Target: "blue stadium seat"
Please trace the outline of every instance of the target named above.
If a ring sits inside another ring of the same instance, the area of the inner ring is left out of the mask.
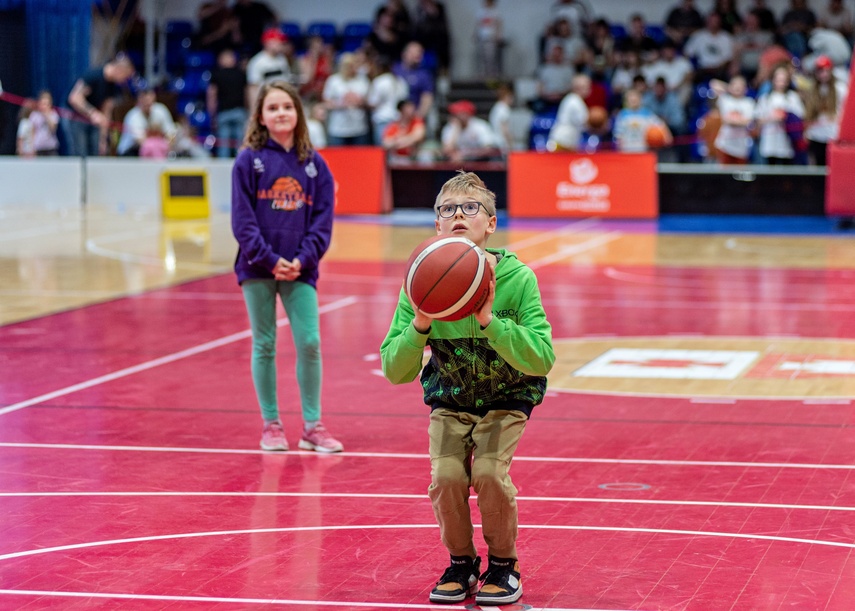
[[[664,27],[660,25],[652,25],[648,24],[645,29],[645,34],[654,40],[660,45],[666,41],[667,37]]]
[[[306,26],[304,34],[306,37],[319,36],[323,38],[325,42],[336,45],[338,34],[337,28],[334,22],[320,21],[310,23]]]
[[[288,39],[296,50],[301,50],[303,47],[303,34],[302,29],[299,23],[290,21],[285,21],[280,23],[280,29],[288,38]]]
[[[352,51],[360,47],[364,41],[372,32],[372,27],[370,23],[366,22],[349,22],[343,26],[341,37],[341,50],[347,52]]]
[[[547,146],[548,136],[556,118],[556,111],[535,114],[531,122],[528,147],[531,150],[541,152],[547,151]]]
[[[198,50],[200,51],[187,51],[184,55],[184,66],[187,68],[204,70],[214,68],[216,61],[215,54],[211,51]]]
[[[610,31],[612,36],[616,42],[621,40],[627,37],[627,33],[626,29],[623,25],[619,24],[610,24]]]

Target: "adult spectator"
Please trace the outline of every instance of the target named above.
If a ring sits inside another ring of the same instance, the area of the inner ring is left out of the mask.
[[[572,90],[562,100],[558,109],[555,121],[550,129],[547,142],[547,149],[551,151],[575,151],[580,147],[582,133],[587,123],[589,116],[589,110],[583,99],[590,94],[591,80],[587,75],[581,74],[573,78]]]
[[[212,71],[206,94],[207,109],[217,138],[217,157],[226,158],[235,156],[242,142],[248,116],[246,108],[247,80],[245,72],[239,65],[236,51],[226,48],[218,54],[217,65]]]
[[[592,64],[596,65],[598,64],[606,68],[611,68],[614,64],[614,55],[617,45],[616,41],[611,31],[610,25],[607,20],[601,18],[596,20],[589,28],[589,35],[587,38],[587,45],[590,50],[592,57]]]
[[[682,136],[688,133],[686,122],[686,110],[674,92],[669,90],[664,78],[660,76],[653,83],[641,96],[641,106],[650,110],[665,123],[673,136]],[[659,157],[660,161],[676,162],[686,160],[688,156],[685,145],[681,143],[680,148],[661,149]]]
[[[314,35],[309,38],[306,52],[299,57],[300,89],[301,96],[309,102],[317,101],[321,99],[324,85],[327,78],[333,73],[335,64],[335,49],[319,35]]]
[[[735,70],[750,81],[755,77],[760,65],[760,59],[764,51],[775,42],[773,33],[760,27],[759,17],[754,12],[748,12],[745,17],[743,28],[734,36]]]
[[[512,110],[515,98],[513,87],[506,83],[502,83],[497,87],[496,94],[496,101],[491,108],[488,118],[488,120],[494,131],[503,154],[505,155],[514,148],[514,137],[511,128],[511,122]]]
[[[135,74],[134,65],[127,56],[121,54],[101,67],[90,70],[75,82],[68,96],[68,104],[75,113],[71,120],[69,128],[75,155],[86,156],[95,156],[108,154],[108,135],[115,105],[115,98],[120,95],[122,88]]]
[[[781,20],[780,29],[784,46],[794,55],[800,58],[808,52],[807,42],[809,33],[817,24],[816,14],[808,6],[806,0],[790,0],[790,7],[784,14]]]
[[[747,12],[756,16],[758,20],[760,29],[771,33],[776,34],[778,27],[777,20],[773,12],[766,4],[766,0],[754,0],[753,7]]]
[[[358,73],[353,53],[342,53],[339,58],[338,70],[326,80],[323,93],[323,101],[328,110],[327,136],[329,146],[371,145],[371,135],[369,127],[369,118],[366,100],[370,86],[370,81],[365,75]]]
[[[426,130],[424,121],[416,114],[416,105],[410,100],[406,99],[399,102],[397,108],[399,117],[386,127],[381,140],[383,148],[389,153],[392,158],[411,159],[417,157],[419,148],[426,138]]]
[[[435,55],[439,73],[444,74],[449,70],[451,57],[450,42],[451,38],[444,4],[436,0],[418,0],[413,21],[413,38],[421,44],[423,51],[427,51]]]
[[[564,62],[574,66],[585,62],[588,49],[586,42],[579,32],[575,31],[570,21],[562,18],[556,21],[549,36],[545,39],[544,46],[544,57],[548,57],[551,50],[554,46],[562,46],[564,50]]]
[[[612,97],[613,99],[609,106],[619,106],[625,92],[632,87],[633,82],[636,77],[642,74],[642,64],[640,56],[637,52],[630,51],[623,53],[618,53],[617,58],[617,64],[612,74],[610,84]]]
[[[449,118],[441,133],[441,140],[442,152],[445,158],[453,162],[466,161],[484,161],[501,159],[501,151],[492,128],[488,122],[476,116],[475,104],[468,100],[460,100],[448,105]]]
[[[196,39],[196,46],[201,49],[208,50],[216,53],[225,48],[237,48],[241,43],[241,36],[239,23],[232,10],[228,5],[228,0],[211,0],[200,4],[197,13],[197,20],[199,24],[199,29]]]
[[[622,52],[635,52],[641,57],[648,57],[659,48],[659,44],[651,37],[646,32],[646,24],[644,18],[639,12],[631,16],[627,32],[627,36],[617,42],[617,49]]]
[[[540,112],[556,110],[562,99],[570,92],[572,86],[572,80],[575,75],[575,69],[565,61],[565,54],[564,47],[560,45],[554,45],[550,49],[545,61],[538,67],[536,76],[537,84],[537,98],[532,104],[534,112]]]
[[[557,0],[550,9],[549,20],[549,25],[555,25],[559,20],[566,19],[570,23],[571,29],[579,35],[585,33],[590,22],[592,14],[588,5],[580,0]]]
[[[691,34],[704,27],[704,20],[699,11],[695,8],[693,0],[681,0],[680,4],[670,10],[665,20],[665,29],[666,33],[679,47],[683,46]]]
[[[146,142],[150,138],[157,140],[166,140],[168,149],[168,141],[175,137],[176,127],[172,116],[168,108],[163,104],[156,101],[156,92],[149,88],[143,88],[137,94],[136,105],[124,116],[122,134],[117,146],[117,155],[122,156],[140,156],[142,148],[147,145],[153,148],[160,148],[161,142]],[[156,154],[151,156],[162,157]]]
[[[504,42],[503,37],[503,23],[500,11],[496,5],[497,0],[483,0],[476,12],[474,37],[476,49],[476,65],[478,74],[486,79],[496,79],[501,76],[502,68],[502,55]]]
[[[367,97],[367,104],[371,111],[371,120],[374,132],[373,137],[374,144],[380,145],[386,126],[395,120],[398,115],[397,107],[400,101],[408,98],[408,87],[406,81],[392,72],[390,60],[383,55],[375,59],[372,65],[372,71],[371,80]]]
[[[821,27],[835,30],[841,33],[846,39],[851,41],[853,36],[853,17],[851,11],[843,4],[843,0],[828,0],[827,4],[817,13],[818,23]]]
[[[399,57],[404,46],[407,41],[396,27],[394,16],[390,9],[382,8],[378,13],[372,25],[372,30],[366,41],[372,56],[386,58],[390,63]]]
[[[660,77],[664,78],[668,89],[676,94],[681,104],[685,106],[689,101],[692,91],[692,84],[694,77],[694,68],[689,60],[678,52],[676,44],[667,38],[660,50],[659,57],[651,63],[642,67],[642,71],[648,84],[652,84]]]
[[[407,83],[409,93],[408,98],[415,104],[417,115],[426,121],[433,110],[435,97],[435,81],[432,72],[423,66],[424,48],[420,42],[412,41],[405,46],[399,63],[395,65],[393,72]]]
[[[736,0],[715,0],[712,11],[720,16],[722,30],[723,29],[730,34],[734,34],[740,31],[743,25],[743,19],[738,10],[736,4]]]
[[[813,70],[813,65],[818,57],[823,56],[830,58],[834,65],[846,66],[850,61],[852,54],[852,48],[844,35],[835,29],[816,27],[810,33],[808,40],[808,48],[810,52],[802,58],[802,67],[809,72]]]
[[[408,8],[403,0],[386,0],[386,2],[380,5],[377,9],[374,19],[376,21],[381,12],[387,12],[392,15],[393,23],[393,27],[402,41],[407,41],[410,35],[412,27],[412,23]]]
[[[231,9],[237,21],[241,39],[243,52],[250,57],[258,53],[262,47],[261,38],[265,30],[271,27],[276,27],[278,23],[278,18],[275,12],[266,3],[255,0],[237,0]]]
[[[248,86],[247,105],[250,109],[254,104],[255,98],[258,90],[263,83],[270,80],[279,79],[290,81],[294,80],[289,61],[285,54],[286,36],[279,27],[266,29],[261,37],[262,49],[248,61],[246,72]]]
[[[706,27],[697,31],[690,36],[684,48],[684,54],[695,62],[697,66],[695,77],[696,81],[705,81],[712,78],[717,78],[725,80],[729,79],[729,69],[734,56],[734,43],[733,36],[721,28],[721,17],[715,13],[710,13],[706,20]]]

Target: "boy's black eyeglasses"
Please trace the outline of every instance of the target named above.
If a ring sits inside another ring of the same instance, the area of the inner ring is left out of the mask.
[[[443,218],[451,218],[456,215],[458,208],[462,210],[465,217],[473,217],[477,215],[483,204],[479,202],[472,201],[461,204],[443,204],[437,207],[436,211],[439,216]]]

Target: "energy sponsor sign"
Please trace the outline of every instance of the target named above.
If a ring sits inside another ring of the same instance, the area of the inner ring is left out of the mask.
[[[328,147],[319,151],[331,170],[335,183],[335,213],[339,215],[344,214],[378,214],[390,212],[392,207],[391,196],[391,182],[384,149],[370,146],[349,146],[347,147]]]
[[[656,156],[651,153],[599,153],[593,154],[514,152],[508,156],[508,212],[510,217],[569,217],[656,218],[658,214],[658,183],[656,169]]]

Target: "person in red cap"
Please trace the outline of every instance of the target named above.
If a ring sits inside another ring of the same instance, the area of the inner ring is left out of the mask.
[[[287,37],[277,26],[264,31],[261,38],[262,50],[252,57],[247,65],[248,101],[251,108],[258,90],[262,83],[273,80],[284,80],[289,82],[293,81],[291,69],[286,54]]]
[[[500,160],[502,155],[498,140],[490,124],[483,119],[476,117],[476,106],[470,100],[460,100],[448,105],[449,120],[442,130],[441,137],[442,153],[449,161],[478,160]]]
[[[828,56],[820,55],[815,61],[810,86],[803,94],[805,105],[805,137],[808,143],[808,153],[811,163],[817,165],[827,165],[826,149],[828,142],[837,139],[841,113],[848,89],[845,83],[835,77],[833,70],[835,65]]]

